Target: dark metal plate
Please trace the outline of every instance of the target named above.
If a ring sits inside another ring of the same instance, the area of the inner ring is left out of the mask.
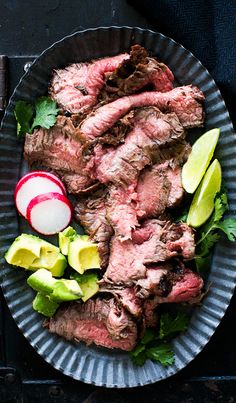
[[[5,263],[3,255],[15,237],[23,230],[31,231],[17,216],[13,200],[13,190],[15,185],[25,168],[22,157],[22,144],[16,138],[13,110],[15,102],[19,99],[31,101],[46,92],[52,69],[56,67],[62,67],[70,63],[108,55],[114,55],[129,49],[131,44],[140,43],[171,67],[179,84],[193,83],[202,89],[206,96],[206,128],[221,127],[221,134],[218,150],[218,155],[223,169],[224,179],[229,192],[230,212],[232,216],[235,210],[236,194],[235,190],[236,182],[236,145],[232,125],[222,97],[209,73],[193,55],[174,41],[158,33],[137,28],[121,27],[113,27],[86,30],[65,38],[48,49],[37,59],[18,85],[11,99],[4,118],[0,139],[0,183],[1,189],[0,212],[0,224],[1,280],[4,294],[12,314],[17,324],[36,351],[49,363],[67,375],[85,382],[110,387],[130,387],[148,384],[171,376],[187,365],[205,346],[219,324],[228,306],[235,288],[236,276],[236,251],[234,245],[225,241],[220,242],[215,251],[208,281],[212,286],[201,307],[195,309],[188,331],[172,342],[176,356],[175,365],[165,368],[149,360],[141,369],[133,365],[127,354],[68,342],[54,335],[50,335],[42,326],[42,317],[32,310],[33,291],[26,286],[26,276],[23,270],[12,268]]]

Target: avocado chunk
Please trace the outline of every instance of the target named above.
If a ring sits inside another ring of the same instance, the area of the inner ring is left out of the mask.
[[[84,303],[85,302],[99,291],[99,286],[97,282],[98,280],[98,276],[96,273],[90,272],[92,273],[87,272],[82,275],[76,273],[71,276],[72,277],[78,282],[83,293],[82,299]]]
[[[59,304],[55,301],[50,300],[50,297],[47,295],[38,292],[34,300],[33,301],[33,309],[38,312],[45,316],[49,317],[53,316],[59,306]]]
[[[58,302],[67,301],[71,301],[76,300],[82,297],[83,293],[80,286],[77,282],[78,281],[72,280],[60,279],[59,281],[58,279],[54,285],[52,294],[50,295],[50,299]]]
[[[60,253],[59,248],[48,242],[35,236],[24,233],[17,237],[10,247],[5,255],[5,258],[8,263],[17,266],[25,268],[25,269],[35,271],[40,268],[44,268],[52,272],[52,274],[58,277],[62,276],[66,267],[67,263],[66,258]]]
[[[53,278],[52,273],[45,269],[40,269],[28,277],[27,281],[28,285],[34,289],[35,290],[41,293],[48,294],[52,293],[56,282],[57,282],[57,280]]]
[[[100,259],[97,248],[97,245],[84,237],[86,236],[79,236],[69,244],[68,257],[68,261],[70,266],[75,269],[78,273],[83,274],[85,270],[100,268]]]
[[[67,261],[65,257],[65,256],[60,253],[56,255],[45,252],[44,254],[44,251],[40,257],[40,258],[36,259],[30,267],[29,269],[32,270],[36,270],[40,268],[44,268],[48,270],[52,273],[53,276],[57,277],[61,277],[64,273],[64,271],[67,265]]]
[[[72,242],[77,236],[77,232],[70,226],[63,230],[65,231],[59,232],[59,246],[60,250],[63,255],[68,255],[68,250],[70,242]]]
[[[17,237],[8,250],[5,255],[5,260],[6,258],[7,263],[17,266],[24,267],[22,268],[28,269],[30,265],[34,262],[35,259],[39,258],[41,249],[41,240],[38,238],[31,235],[26,234],[22,234],[18,237]]]

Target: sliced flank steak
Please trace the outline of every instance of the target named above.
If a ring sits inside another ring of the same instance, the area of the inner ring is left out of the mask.
[[[115,71],[105,74],[105,85],[102,91],[100,98],[105,101],[137,92],[144,88],[153,89],[157,91],[164,92],[171,90],[173,87],[174,76],[168,67],[164,63],[160,63],[155,59],[148,56],[148,51],[139,45],[135,45],[131,47],[130,57],[122,61]]]
[[[194,257],[195,247],[194,235],[192,229],[185,224],[174,224],[167,221],[161,221],[153,219],[146,221],[137,229],[132,233],[132,239],[123,242],[116,237],[114,237],[111,243],[111,248],[108,268],[104,275],[104,281],[116,284],[125,284],[129,286],[133,284],[138,280],[146,277],[146,266],[154,263],[163,262],[181,255],[184,259],[190,259]]]
[[[174,112],[177,116],[181,124],[185,129],[202,126],[204,119],[204,115],[202,103],[204,100],[204,95],[197,87],[190,85],[187,86],[177,87],[165,93],[151,91],[123,97],[98,108],[91,114],[87,118],[83,120],[81,124],[77,129],[78,134],[83,141],[92,141],[101,136],[119,120],[131,110],[135,108],[139,108],[149,106],[155,106],[163,112]]]
[[[91,109],[97,102],[97,98],[101,89],[104,85],[104,77],[105,73],[114,71],[120,64],[124,60],[130,56],[127,54],[119,54],[121,55],[96,60],[90,63],[75,63],[68,66],[63,69],[54,70],[49,90],[49,94],[52,99],[56,101],[61,109],[75,114],[82,114],[91,110]]]
[[[135,347],[137,340],[137,325],[128,312],[117,303],[116,299],[112,298],[108,300],[98,298],[94,300],[89,300],[85,303],[75,302],[60,307],[56,314],[45,322],[45,326],[51,332],[70,340],[83,341],[88,345],[93,343],[99,346],[110,348],[117,348],[126,351],[130,351]]]
[[[132,120],[133,128],[126,137],[124,143],[116,147],[109,147],[101,148],[101,146],[97,146],[94,151],[95,155],[94,162],[96,169],[95,177],[102,183],[107,183],[112,182],[119,185],[125,185],[133,183],[137,178],[140,172],[145,166],[149,165],[154,161],[161,157],[162,151],[161,147],[167,145],[184,138],[185,132],[177,117],[174,113],[169,113],[163,114],[159,109],[152,107],[148,107],[136,111]]]

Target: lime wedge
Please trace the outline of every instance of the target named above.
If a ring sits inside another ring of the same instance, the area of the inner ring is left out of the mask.
[[[182,184],[185,190],[189,193],[194,193],[198,186],[211,160],[220,134],[220,130],[218,127],[207,132],[200,137],[198,139],[194,144],[191,152],[186,163],[184,165],[182,171]]]
[[[216,158],[208,169],[202,181],[193,198],[188,215],[187,220],[187,224],[191,226],[196,228],[200,226],[205,223],[212,213],[214,209],[214,201],[216,194],[220,191],[222,174],[221,173],[221,167],[219,162]]]

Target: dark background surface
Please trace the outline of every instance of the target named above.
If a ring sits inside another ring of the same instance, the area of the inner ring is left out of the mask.
[[[215,17],[212,6],[213,3],[218,5],[219,1],[190,1],[145,1],[140,0],[128,2],[124,0],[87,0],[77,1],[43,0],[39,2],[27,0],[0,0],[0,54],[9,55],[10,94],[23,73],[25,63],[31,60],[52,43],[66,35],[90,27],[116,25],[138,26],[159,31],[182,43],[199,58],[210,71],[220,87],[231,112],[235,103],[234,85],[235,81],[235,42],[230,46],[226,39],[224,53],[221,58],[221,66],[216,66],[216,54],[219,47],[215,41],[216,35],[206,31]],[[236,297],[234,297],[225,317],[209,344],[199,356],[187,368],[171,379],[153,385],[127,390],[108,390],[70,380],[51,367],[38,356],[18,330],[1,295],[0,302],[0,402],[75,402],[98,403],[115,402],[119,403],[134,402],[227,402],[231,403],[236,401]],[[227,20],[223,9],[222,18],[217,14],[223,34],[229,39],[235,17],[233,13],[235,1],[227,0],[227,6],[232,5],[232,13]],[[205,31],[201,32],[201,27],[197,27],[197,18],[192,19],[193,29],[188,26],[195,9],[197,14],[200,8],[200,21],[205,23]],[[191,4],[192,13],[186,15],[186,4]]]

